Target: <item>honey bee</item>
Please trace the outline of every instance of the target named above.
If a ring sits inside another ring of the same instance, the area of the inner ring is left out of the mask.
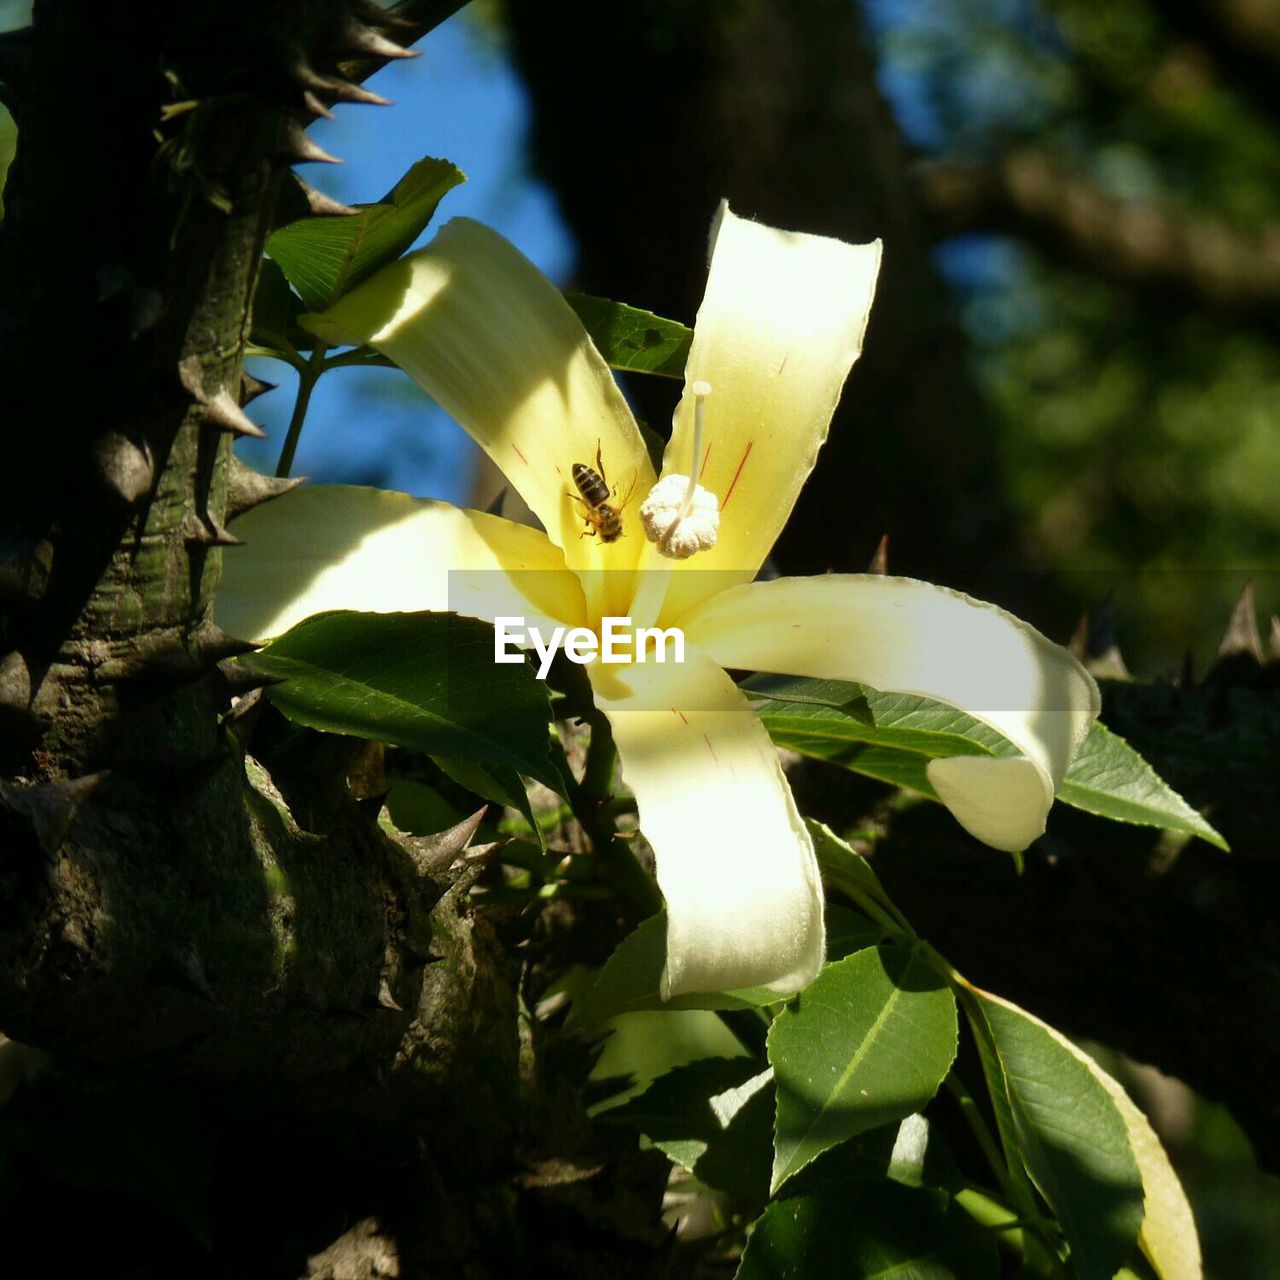
[[[584,463],[574,463],[571,470],[572,478],[580,493],[568,495],[583,505],[586,527],[579,537],[599,535],[602,544],[612,543],[622,536],[622,512],[630,498],[634,485],[634,477],[625,497],[615,504],[612,500],[616,497],[617,489],[609,486],[602,463],[600,442],[598,442],[594,468]]]

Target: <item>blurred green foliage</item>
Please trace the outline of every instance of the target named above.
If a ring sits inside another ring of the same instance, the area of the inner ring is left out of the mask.
[[[866,0],[878,43],[881,77],[907,134],[930,164],[996,170],[1012,156],[1032,150],[1066,193],[1057,209],[1010,200],[970,210],[940,254],[958,292],[981,377],[996,410],[1005,483],[1035,553],[1053,568],[1069,596],[1096,606],[1113,593],[1129,665],[1144,674],[1174,665],[1189,646],[1204,667],[1245,579],[1255,576],[1263,623],[1280,601],[1280,274],[1262,275],[1261,249],[1273,254],[1280,232],[1280,62],[1270,93],[1235,73],[1237,59],[1263,55],[1240,49],[1203,14],[1146,0],[931,0],[919,4]],[[1150,217],[1150,244],[1135,240],[1131,262],[1071,204],[1076,197]],[[1214,254],[1247,253],[1260,246],[1259,274],[1245,297],[1205,283]],[[1183,234],[1173,245],[1158,238],[1170,223]],[[1179,261],[1189,244],[1206,262]]]

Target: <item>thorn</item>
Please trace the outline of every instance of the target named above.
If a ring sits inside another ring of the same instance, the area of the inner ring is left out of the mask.
[[[1263,659],[1262,645],[1257,622],[1253,582],[1251,578],[1244,585],[1233,609],[1232,614],[1216,655],[1219,660],[1245,654],[1251,657],[1261,666]]]
[[[229,464],[226,514],[229,521],[261,504],[281,496],[305,482],[303,477],[282,478],[267,476],[244,463],[233,454]]]
[[[119,497],[126,506],[134,506],[151,491],[155,478],[155,470],[150,451],[145,442],[138,444],[120,431],[109,431],[98,438],[93,445],[93,457],[100,476],[109,489]]]
[[[305,110],[313,117],[321,117],[331,120],[335,118],[334,113],[318,99],[312,91],[304,89],[302,97]]]
[[[1096,677],[1125,680],[1130,678],[1130,673],[1121,653],[1117,639],[1114,597],[1109,593],[1094,616],[1086,638],[1084,660],[1087,670]]]
[[[222,629],[211,623],[202,627],[191,636],[189,646],[191,652],[202,666],[213,666],[226,659],[236,657],[256,650],[259,646],[255,643],[241,640],[230,635]]]
[[[213,516],[207,512],[202,519],[189,512],[183,522],[184,543],[189,546],[239,546],[244,545],[243,541],[232,534]]]
[[[408,49],[390,40],[371,27],[358,23],[352,23],[348,28],[343,45],[344,51],[355,56],[388,59],[404,59],[418,56],[417,51]]]
[[[266,439],[266,432],[252,421],[228,391],[224,390],[204,403],[206,423],[219,430],[229,432],[238,437],[248,436],[259,439]]]
[[[320,163],[341,164],[341,160],[325,151],[307,135],[300,121],[295,117],[288,117],[283,128],[277,155],[291,164],[304,163]]]
[[[241,406],[248,404],[260,396],[276,389],[277,384],[272,383],[261,380],[242,370],[241,377]]]
[[[393,100],[365,88],[361,85],[341,78],[334,78],[326,88],[337,101],[356,104],[379,106],[393,106]]]
[[[298,178],[299,185],[312,216],[350,216],[360,212],[356,208],[342,203],[323,193]]]
[[[888,558],[889,534],[885,533],[881,538],[868,567],[868,573],[880,575],[888,575]]]
[[[282,682],[284,677],[264,674],[233,660],[223,660],[216,665],[216,674],[228,697],[244,697],[251,693]]]
[[[455,826],[435,835],[418,837],[408,836],[402,838],[397,842],[409,855],[415,870],[420,876],[429,877],[446,870],[466,849],[487,812],[488,806],[484,806]]]
[[[336,102],[384,106],[392,106],[392,101],[352,81],[337,76],[333,77],[321,75],[304,60],[295,66],[294,77],[306,90],[318,97],[326,97]]]

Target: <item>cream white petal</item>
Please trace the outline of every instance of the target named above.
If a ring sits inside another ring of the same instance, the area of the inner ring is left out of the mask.
[[[605,612],[624,613],[629,577],[644,544],[635,512],[655,479],[641,436],[611,373],[577,317],[556,288],[505,239],[487,227],[467,219],[453,219],[428,246],[384,268],[321,314],[304,318],[304,324],[329,341],[367,343],[393,360],[468,431],[524,498],[574,571],[592,577],[586,588]],[[611,544],[587,535],[571,472],[575,462],[594,467],[598,447],[606,480],[628,500],[622,510],[624,536]]]
[[[233,523],[234,532],[247,543],[224,552],[221,578],[215,601],[215,621],[232,635],[256,641],[268,640],[315,613],[338,609],[377,612],[452,611],[491,621],[496,615],[521,616],[545,630],[559,624],[583,625],[586,611],[579,580],[565,568],[563,555],[541,531],[495,517],[389,491],[349,486],[305,486],[254,509]]]
[[[699,483],[719,497],[720,518],[717,544],[678,567],[670,588],[672,617],[708,590],[707,570],[731,571],[748,581],[768,555],[814,465],[847,376],[862,347],[880,263],[881,243],[857,245],[826,237],[779,230],[739,218],[724,203],[713,227],[709,275],[686,368],[686,385],[662,471],[689,474],[692,461],[695,383],[706,382],[713,388],[705,403],[705,436],[697,470]]]
[[[1100,708],[1096,683],[1069,653],[1008,612],[948,589],[909,579],[875,575],[828,575],[745,584],[717,595],[681,619],[687,637],[727,667],[863,682],[879,690],[917,694],[947,703],[995,728],[1021,751],[1022,758],[957,757],[932,761],[927,774],[944,803],[970,834],[997,848],[1017,852],[1042,833],[1056,788]]]
[[[610,720],[621,761],[623,779],[636,796],[641,830],[653,848],[668,918],[668,949],[662,996],[763,987],[787,996],[811,982],[823,962],[825,942],[820,879],[811,840],[798,813],[772,743],[740,691],[708,656],[687,645],[683,664],[592,665],[589,670],[597,704]]]

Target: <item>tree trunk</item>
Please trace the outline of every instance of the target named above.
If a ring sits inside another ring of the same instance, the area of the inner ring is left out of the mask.
[[[7,89],[21,130],[0,229],[0,368],[7,397],[6,460],[0,471],[0,752],[0,1027],[15,1041],[53,1054],[33,1088],[9,1239],[28,1233],[56,1274],[283,1275],[355,1273],[452,1275],[519,1255],[530,1235],[545,1249],[576,1249],[574,1195],[629,1196],[627,1211],[591,1247],[622,1274],[645,1274],[664,1236],[656,1220],[664,1172],[647,1160],[635,1174],[595,1137],[562,1121],[549,1150],[535,1036],[519,1033],[520,963],[495,922],[475,915],[467,893],[476,871],[449,872],[459,846],[430,849],[390,840],[347,786],[353,753],[343,742],[277,729],[247,758],[238,735],[248,703],[227,715],[235,673],[218,664],[244,648],[209,622],[227,511],[273,491],[229,462],[232,437],[255,428],[241,407],[241,358],[258,264],[280,190],[298,198],[288,166],[307,157],[303,88],[317,73],[358,75],[385,58],[384,39],[420,33],[359,0],[189,6],[114,0],[37,3],[33,33]],[[152,1208],[122,1215],[92,1197],[80,1206],[93,1230],[67,1234],[64,1181],[95,1191],[141,1189]],[[72,1168],[58,1178],[60,1143]]]

